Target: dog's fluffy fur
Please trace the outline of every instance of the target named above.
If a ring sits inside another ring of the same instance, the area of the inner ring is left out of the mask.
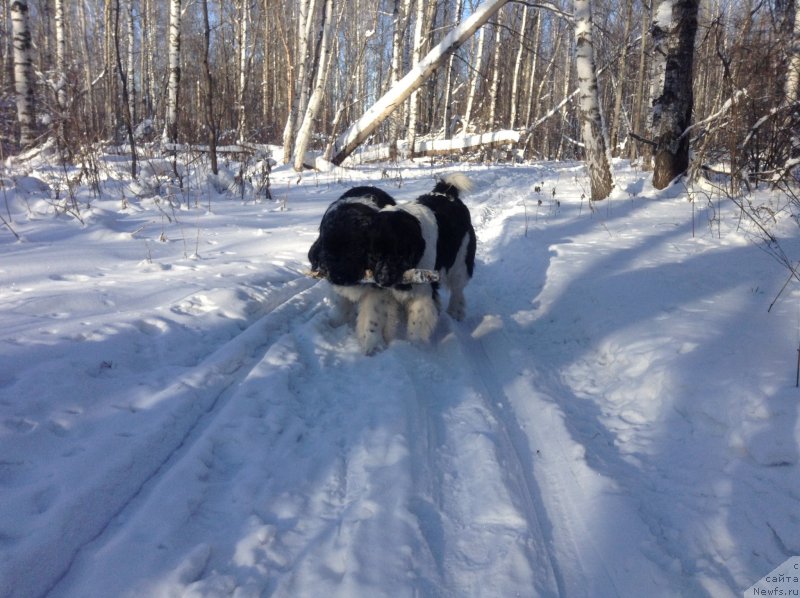
[[[384,207],[375,217],[371,229],[368,265],[373,271],[376,281],[381,287],[390,288],[395,299],[405,307],[408,327],[408,339],[416,341],[428,341],[436,326],[439,312],[437,283],[412,285],[401,284],[403,271],[413,268],[437,270],[450,293],[447,311],[456,320],[464,319],[466,306],[463,290],[473,275],[476,246],[476,239],[469,211],[459,197],[460,193],[471,189],[471,182],[464,174],[452,174],[439,181],[432,191],[407,204]]]
[[[334,309],[332,323],[336,326],[356,319],[356,332],[363,351],[367,354],[374,353],[393,337],[397,326],[399,307],[390,292],[372,285],[359,284],[367,269],[368,248],[373,220],[380,209],[395,205],[394,199],[381,189],[369,186],[360,186],[349,190],[329,206],[322,219],[318,237],[309,250],[308,257],[312,269],[320,272],[331,284]]]

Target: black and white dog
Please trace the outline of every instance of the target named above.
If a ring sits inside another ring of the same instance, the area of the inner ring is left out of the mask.
[[[409,269],[428,269],[438,271],[450,294],[447,312],[456,319],[462,321],[466,309],[464,289],[473,275],[476,246],[476,238],[469,211],[459,197],[460,192],[470,191],[472,184],[464,174],[457,173],[446,176],[436,184],[432,191],[407,204],[384,207],[375,217],[371,229],[368,264],[374,275],[376,283],[382,287],[391,289],[392,294],[406,309],[409,340],[427,342],[437,325],[439,310],[438,283],[408,285],[402,283],[403,272]]]
[[[367,284],[360,284],[368,267],[367,259],[373,221],[380,209],[395,205],[395,201],[390,195],[378,188],[370,186],[359,186],[349,190],[329,206],[322,218],[318,237],[307,254],[312,268],[329,281],[333,292],[334,314],[331,321],[336,326],[356,319],[356,332],[363,351],[367,354],[374,353],[393,337],[399,318],[399,306],[389,291]]]

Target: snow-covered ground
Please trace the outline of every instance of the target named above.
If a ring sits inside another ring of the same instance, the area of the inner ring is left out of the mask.
[[[613,198],[589,208],[580,164],[545,163],[522,166],[372,167],[303,177],[281,169],[272,175],[274,202],[221,195],[191,175],[187,193],[165,185],[123,184],[127,165],[106,158],[99,198],[82,182],[72,188],[80,214],[54,214],[52,194],[27,177],[5,180],[0,210],[22,240],[0,228],[0,596],[159,596],[397,597],[538,596],[736,596],[800,549],[800,391],[795,386],[800,324],[800,288],[791,284],[768,313],[788,273],[754,244],[732,204],[698,198],[693,207],[680,186],[656,193],[645,174],[619,162]],[[465,169],[477,186],[466,200],[478,234],[478,260],[464,323],[443,317],[430,347],[399,340],[374,357],[362,356],[351,328],[330,326],[326,283],[305,277],[306,255],[325,207],[352,184],[377,184],[404,201],[432,188],[435,173]],[[64,174],[43,166],[25,174],[54,181]],[[797,226],[788,223],[784,244],[797,250]]]

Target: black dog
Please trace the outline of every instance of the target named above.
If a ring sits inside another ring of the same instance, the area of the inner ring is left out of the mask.
[[[476,238],[469,211],[459,197],[460,191],[468,191],[473,186],[464,174],[452,174],[439,181],[432,191],[407,204],[386,207],[375,216],[371,231],[368,265],[373,272],[377,284],[390,289],[397,300],[407,308],[409,340],[428,341],[438,321],[438,283],[410,285],[402,283],[403,272],[409,269],[429,269],[437,271],[451,293],[447,312],[457,320],[463,319],[465,312],[464,288],[473,275],[476,249]]]
[[[319,236],[308,252],[311,268],[327,279],[332,285],[335,313],[332,319],[335,324],[351,321],[357,311],[356,326],[357,335],[365,354],[373,353],[392,337],[398,321],[397,305],[391,294],[372,285],[360,284],[368,267],[367,256],[373,220],[380,209],[395,205],[394,199],[381,189],[369,186],[360,186],[349,190],[330,205],[323,216],[319,230]]]

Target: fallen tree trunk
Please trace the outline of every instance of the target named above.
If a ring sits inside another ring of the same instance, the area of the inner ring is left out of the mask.
[[[419,140],[415,142],[413,155],[418,156],[438,155],[459,152],[466,149],[485,146],[493,146],[518,143],[520,139],[520,132],[511,130],[501,130],[494,132],[459,136],[448,139],[441,139]],[[390,143],[366,146],[349,157],[355,162],[364,163],[390,159],[392,147]],[[396,148],[398,155],[406,154],[408,150],[408,142],[404,140],[398,140]]]
[[[479,6],[468,18],[449,33],[404,77],[385,94],[337,139],[331,161],[336,165],[340,165],[348,156],[372,134],[378,126],[414,92],[430,75],[480,27],[510,0],[489,0]]]

